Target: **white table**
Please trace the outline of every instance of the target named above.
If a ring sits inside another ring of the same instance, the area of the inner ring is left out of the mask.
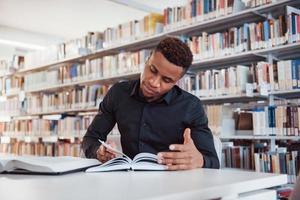
[[[182,171],[170,172],[172,171],[158,172],[124,172],[85,173],[83,172],[56,176],[28,175],[0,175],[0,200],[17,200],[21,199],[40,200],[63,200],[70,199],[75,200],[79,199],[100,200],[120,199],[124,200],[147,199],[173,200],[182,199],[210,199],[223,197],[222,199],[237,199],[241,194],[262,189],[280,185],[287,183],[287,176],[283,175],[249,172],[238,170],[222,169],[224,170],[206,169],[195,169],[197,170]]]

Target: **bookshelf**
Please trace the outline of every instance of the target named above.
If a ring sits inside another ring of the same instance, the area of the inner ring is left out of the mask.
[[[270,3],[232,13],[215,18],[203,20],[196,17],[191,19],[166,25],[163,32],[140,38],[130,38],[130,40],[122,41],[100,49],[81,55],[74,55],[54,61],[45,62],[44,64],[28,66],[18,70],[14,73],[8,73],[0,74],[0,78],[13,77],[11,76],[24,77],[37,73],[49,72],[66,68],[74,64],[84,65],[87,61],[92,61],[96,59],[103,59],[108,56],[114,56],[118,57],[121,53],[133,54],[138,52],[151,50],[160,40],[168,36],[179,36],[185,39],[193,37],[198,37],[205,32],[209,35],[219,32],[228,31],[232,28],[241,27],[246,23],[257,23],[269,20],[277,20],[278,15],[284,15],[286,6],[300,7],[300,1],[290,0],[278,0]],[[225,55],[209,56],[202,58],[200,54],[194,54],[194,60],[190,69],[191,77],[199,71],[208,70],[217,70],[233,66],[240,65],[251,66],[253,63],[264,62],[271,64],[281,60],[298,59],[300,54],[300,40],[290,43],[288,41],[284,43],[261,48],[247,48],[245,51],[231,52]],[[137,70],[121,73],[113,73],[107,76],[88,74],[84,77],[77,76],[76,79],[66,81],[63,79],[59,80],[53,84],[44,83],[39,87],[28,88],[22,89],[26,96],[31,96],[40,95],[37,100],[42,102],[43,95],[53,94],[55,96],[73,89],[89,86],[98,85],[103,85],[108,86],[119,81],[138,78],[143,67],[143,61],[146,57],[147,53],[145,53],[143,58],[137,66],[131,66]],[[223,104],[232,104],[236,103],[243,104],[250,102],[263,101],[270,105],[274,105],[274,99],[288,99],[299,98],[300,94],[300,89],[294,89],[292,90],[268,90],[267,92],[253,91],[249,94],[244,91],[236,94],[216,94],[204,97],[200,96],[201,101],[206,105]],[[19,113],[14,113],[10,116],[12,121],[23,120],[30,124],[30,119],[35,118],[41,119],[46,115],[63,115],[82,118],[94,116],[97,112],[98,108],[98,104],[102,97],[101,95],[94,101],[95,105],[81,104],[76,101],[77,105],[69,106],[68,102],[58,106],[50,107],[44,111],[42,109],[34,112],[26,112],[26,109]],[[61,141],[68,140],[69,144],[80,141],[85,131],[79,129],[76,134],[64,134],[56,135],[51,133],[43,134],[30,135],[18,134],[8,134],[0,136],[0,142],[8,144],[14,139],[28,143],[40,142],[49,143],[55,143]],[[231,135],[221,135],[220,138],[225,141],[246,140],[250,141],[255,140],[267,140],[270,144],[270,149],[274,151],[277,141],[300,141],[300,136],[284,135],[271,136],[267,135],[239,134],[238,133]],[[3,96],[10,98],[19,97],[19,91],[17,90]],[[0,107],[6,108],[6,104],[1,105],[0,101]],[[46,106],[41,103],[41,107]],[[248,107],[256,107],[252,105]],[[188,91],[192,92],[190,88]]]
[[[172,35],[176,36],[185,34],[187,35],[191,34],[196,31],[200,31],[204,30],[208,32],[215,31],[213,28],[216,27],[221,30],[233,26],[237,26],[246,22],[253,21],[257,21],[253,17],[257,16],[261,16],[261,13],[267,13],[271,12],[275,10],[280,10],[284,6],[288,5],[293,6],[297,6],[300,4],[298,1],[290,0],[281,0],[274,3],[261,6],[254,8],[250,8],[246,10],[224,16],[214,19],[196,23],[190,22],[189,24],[188,22],[181,27],[158,34],[141,39],[135,40],[110,47],[101,49],[93,53],[87,55],[81,56],[77,56],[70,58],[63,59],[58,61],[49,63],[39,66],[32,66],[25,69],[18,70],[14,75],[21,75],[27,73],[31,73],[37,71],[45,70],[51,67],[52,68],[58,67],[62,64],[69,63],[102,57],[104,56],[118,53],[120,50],[129,51],[134,51],[138,49],[144,49],[153,47],[162,39],[167,36]],[[230,22],[237,21],[239,24],[234,25]]]

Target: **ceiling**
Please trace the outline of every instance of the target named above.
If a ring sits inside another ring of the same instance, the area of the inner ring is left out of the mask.
[[[157,11],[162,13],[163,9],[168,6],[183,5],[187,0],[98,0],[0,0],[0,57],[5,52],[10,52],[10,50],[2,50],[11,48],[16,49],[22,49],[26,48],[19,44],[5,44],[1,43],[1,39],[4,40],[15,41],[21,43],[45,46],[81,36],[90,31],[102,31],[109,27],[113,27],[121,23],[136,19],[140,19],[152,11]]]

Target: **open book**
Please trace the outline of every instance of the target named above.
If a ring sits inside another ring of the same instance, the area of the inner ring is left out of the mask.
[[[89,159],[73,157],[46,157],[24,156],[0,156],[0,173],[21,173],[44,174],[60,174],[84,170],[89,167],[90,167],[102,164],[98,160],[94,159]]]
[[[119,155],[123,156],[121,157],[117,157],[108,161],[101,165],[100,166],[92,167],[86,170],[86,172],[104,172],[108,171],[127,170],[148,170],[155,171],[166,170],[166,166],[161,164],[157,164],[157,155],[149,153],[140,153],[136,155],[133,159],[130,158],[121,151],[117,150],[119,149],[114,148],[107,144],[103,141],[99,140],[99,141],[103,146]]]
[[[122,156],[124,157],[117,157],[108,161],[101,165],[100,166],[92,167],[86,170],[86,172],[104,172],[108,171],[127,170],[148,170],[155,171],[166,170],[166,166],[161,164],[157,164],[157,155],[149,153],[139,153],[132,159],[125,155]]]

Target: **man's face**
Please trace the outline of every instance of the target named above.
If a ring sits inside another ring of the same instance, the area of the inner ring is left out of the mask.
[[[154,52],[146,63],[143,73],[141,74],[141,78],[140,87],[143,94],[148,101],[153,101],[159,99],[163,95],[169,91],[183,75],[183,68],[174,64],[170,62],[164,57],[162,53],[158,52]]]

